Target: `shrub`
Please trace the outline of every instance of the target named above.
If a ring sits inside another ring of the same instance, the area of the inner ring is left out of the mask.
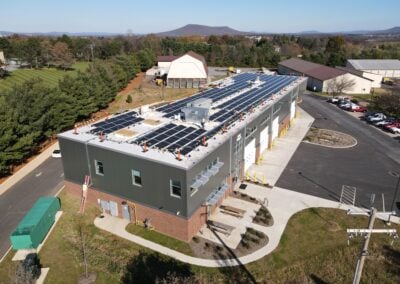
[[[127,97],[126,102],[128,103],[132,103],[132,96],[129,94]]]
[[[195,235],[192,239],[195,243],[199,243],[200,241],[200,239],[196,236]]]

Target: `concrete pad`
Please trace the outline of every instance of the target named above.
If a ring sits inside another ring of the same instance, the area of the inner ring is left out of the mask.
[[[225,224],[234,228],[230,234],[228,235],[218,232],[214,232],[209,229],[206,224],[203,226],[197,235],[198,236],[218,244],[222,245],[221,241],[214,235],[217,233],[219,237],[224,243],[224,244],[234,250],[239,244],[242,238],[241,234],[246,233],[246,228],[251,226],[253,218],[254,218],[261,205],[250,202],[245,201],[237,198],[229,197],[223,201],[222,205],[235,207],[246,211],[241,218],[224,213],[219,207],[208,219],[214,221]]]
[[[41,249],[45,243],[52,231],[54,230],[55,226],[61,217],[61,216],[63,213],[63,211],[58,211],[55,216],[55,221],[47,234],[44,240],[39,245],[36,249],[18,250],[17,251],[12,259],[12,261],[20,261],[24,260],[29,253],[39,253]]]
[[[50,269],[51,268],[41,268],[41,273],[40,277],[36,280],[36,284],[43,284],[48,273]]]
[[[299,116],[292,122],[291,126],[284,137],[277,138],[274,142],[272,149],[265,150],[262,154],[263,159],[259,165],[254,164],[249,168],[248,173],[252,179],[255,172],[259,183],[264,181],[271,185],[275,185],[282,173],[305,136],[306,135],[314,120],[310,115],[299,107],[298,108]]]

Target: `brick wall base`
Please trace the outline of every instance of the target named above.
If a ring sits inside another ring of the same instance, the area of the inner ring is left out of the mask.
[[[87,202],[94,204],[100,207],[99,200],[110,201],[115,201],[118,205],[118,217],[123,218],[122,205],[127,202],[129,204],[133,203],[135,210],[130,205],[130,214],[131,222],[135,222],[135,218],[138,222],[143,222],[146,218],[150,220],[150,224],[154,227],[155,230],[161,233],[186,242],[189,242],[193,236],[197,234],[200,229],[207,221],[207,206],[202,206],[198,208],[192,216],[188,219],[134,202],[129,202],[129,200],[105,193],[93,188],[88,188],[87,195]],[[76,184],[65,180],[65,189],[67,193],[80,197],[82,196],[82,185]],[[233,186],[230,187],[217,203],[209,209],[211,213],[221,204],[224,198],[228,196],[233,189]],[[229,181],[228,181],[231,186],[233,184]]]

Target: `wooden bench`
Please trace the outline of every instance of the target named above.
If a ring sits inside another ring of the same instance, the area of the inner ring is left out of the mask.
[[[244,210],[230,206],[225,205],[221,205],[220,207],[223,213],[225,213],[238,217],[243,217],[244,213],[245,215],[246,210]]]
[[[220,232],[228,236],[230,235],[234,228],[234,227],[221,223],[216,221],[208,220],[207,223],[208,227],[209,225],[210,229],[212,229],[216,231]]]

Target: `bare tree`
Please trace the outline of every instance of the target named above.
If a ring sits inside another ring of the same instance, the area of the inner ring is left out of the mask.
[[[346,91],[350,89],[355,85],[355,81],[353,79],[349,79],[345,76],[343,75],[339,77],[337,77],[335,78],[329,81],[328,80],[327,88],[327,92],[332,94],[334,96],[341,94],[345,91]]]
[[[89,259],[93,253],[95,249],[92,243],[93,239],[93,235],[90,229],[88,224],[84,221],[83,216],[76,216],[76,218],[74,221],[74,227],[72,231],[66,237],[72,247],[74,255],[77,259],[82,265],[84,269],[84,275],[87,279],[89,276]]]
[[[73,57],[69,49],[67,44],[62,42],[57,42],[53,47],[51,51],[52,60],[53,60],[55,64],[59,66],[65,70],[71,66],[74,62],[74,61]]]

